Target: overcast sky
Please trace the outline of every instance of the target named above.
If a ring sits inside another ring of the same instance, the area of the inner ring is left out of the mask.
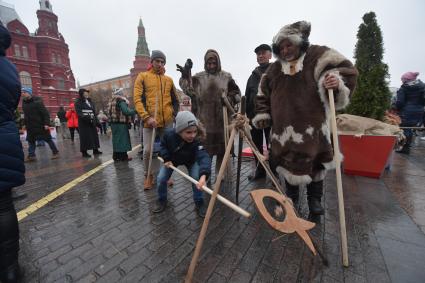
[[[248,78],[256,63],[254,48],[261,43],[271,43],[273,37],[282,26],[300,20],[310,21],[312,25],[310,40],[312,44],[328,45],[352,60],[355,45],[357,30],[362,21],[362,16],[369,11],[374,11],[383,34],[385,51],[384,62],[388,64],[391,78],[390,86],[399,86],[402,73],[409,71],[419,71],[421,80],[425,79],[425,0],[362,0],[350,1],[332,0],[312,1],[226,0],[205,1],[199,0],[170,0],[152,1],[130,0],[50,0],[54,12],[59,18],[58,27],[69,46],[71,65],[75,77],[81,85],[127,74],[133,64],[138,34],[137,27],[140,16],[144,23],[149,50],[160,49],[167,55],[166,70],[178,86],[179,73],[175,69],[175,63],[183,64],[188,57],[194,61],[193,73],[203,70],[203,55],[208,48],[216,49],[221,56],[222,68],[231,73],[243,92]],[[39,0],[4,0],[14,6],[20,17],[31,33],[38,27],[36,12],[39,7]]]

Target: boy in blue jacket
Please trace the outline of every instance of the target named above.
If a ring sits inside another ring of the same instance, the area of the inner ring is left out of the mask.
[[[157,182],[158,202],[156,207],[151,211],[154,213],[159,213],[164,211],[167,206],[167,181],[171,177],[173,170],[168,166],[172,165],[176,167],[180,165],[185,165],[189,172],[190,176],[199,182],[197,185],[192,185],[193,195],[197,214],[201,217],[205,217],[206,208],[204,204],[202,188],[211,172],[211,159],[201,143],[198,135],[200,126],[198,121],[191,111],[180,111],[176,117],[176,125],[174,129],[170,129],[166,131],[161,141],[160,155],[164,160],[164,164],[161,168],[157,178]]]

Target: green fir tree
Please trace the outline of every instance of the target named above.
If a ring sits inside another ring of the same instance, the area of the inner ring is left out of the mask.
[[[358,40],[355,49],[355,57],[356,61],[355,65],[359,72],[356,89],[346,110],[346,112],[351,114],[375,119],[382,120],[385,112],[390,107],[391,93],[388,87],[388,83],[387,79],[389,79],[388,66],[382,62],[384,50],[383,45],[383,40],[381,30],[377,22],[375,12],[368,12],[363,17],[363,22],[359,27],[357,35]]]

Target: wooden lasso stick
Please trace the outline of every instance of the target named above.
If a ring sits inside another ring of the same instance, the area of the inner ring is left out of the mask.
[[[340,225],[341,242],[342,252],[342,256],[343,266],[348,267],[349,265],[348,257],[347,234],[346,229],[345,214],[343,192],[342,181],[341,168],[340,151],[338,138],[336,118],[335,105],[334,98],[333,89],[328,89],[329,100],[331,116],[331,126],[333,142],[334,152],[334,157],[336,169],[337,192],[338,196],[339,219]]]
[[[247,211],[238,206],[224,197],[218,194],[217,195],[217,199],[228,207],[234,210],[234,211],[247,218],[251,217],[251,214]],[[181,175],[192,183],[196,185],[198,184],[198,181],[194,179],[176,167],[172,165],[168,166]],[[214,193],[211,189],[204,185],[203,187],[202,185],[202,190],[211,195]],[[160,157],[156,157],[162,162],[164,162],[164,160]]]
[[[217,198],[218,193],[220,189],[222,179],[225,172],[227,162],[228,162],[236,132],[236,128],[233,128],[230,136],[228,145],[226,148],[225,154],[214,186],[214,190],[209,203],[207,211],[201,230],[200,234],[197,241],[195,249],[185,280],[186,283],[192,282],[193,276],[194,271],[197,264],[208,227],[210,219],[211,218],[215,202]]]

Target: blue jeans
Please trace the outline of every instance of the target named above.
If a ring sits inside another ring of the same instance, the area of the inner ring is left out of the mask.
[[[28,141],[29,146],[28,149],[28,156],[34,157],[35,155],[36,143],[34,142],[30,142]],[[45,141],[47,142],[49,146],[53,153],[54,154],[58,153],[58,150],[52,139],[47,139],[43,141]]]
[[[158,200],[161,202],[167,201],[167,182],[170,178],[173,172],[173,169],[162,166],[159,173],[157,177],[157,184]],[[193,198],[195,203],[203,203],[203,193],[200,189],[199,191],[194,184],[192,184]],[[200,179],[199,173],[200,167],[196,161],[188,170],[190,176],[196,180]]]

